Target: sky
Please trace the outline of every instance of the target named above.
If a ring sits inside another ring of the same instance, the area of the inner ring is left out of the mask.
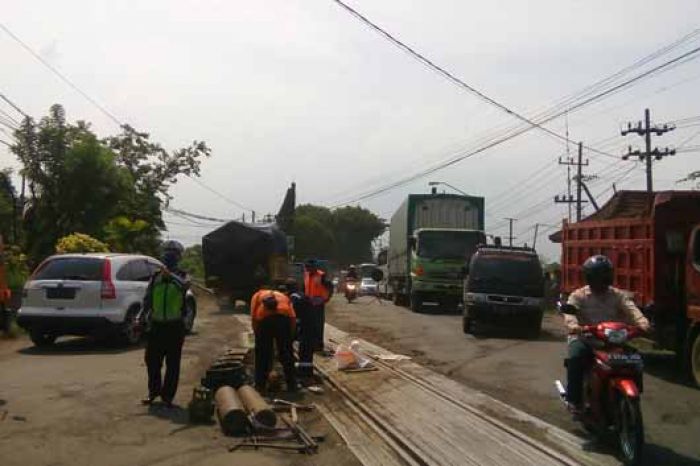
[[[31,2],[4,1],[0,22],[112,114],[172,149],[203,139],[214,151],[202,166],[201,185],[183,177],[172,190],[174,208],[224,219],[277,212],[288,184],[295,180],[299,202],[331,206],[359,204],[388,219],[408,193],[429,192],[428,181],[444,181],[467,193],[486,197],[486,232],[508,235],[506,217],[515,217],[516,243],[533,243],[536,222],[542,224],[536,246],[550,261],[558,259],[559,247],[546,238],[569,212],[566,205],[553,203],[553,196],[566,193],[566,168],[556,161],[567,153],[567,144],[537,128],[425,177],[357,203],[358,197],[496,138],[523,122],[459,87],[398,48],[331,0],[196,1],[170,0],[129,1],[39,0]],[[515,111],[530,116],[633,63],[699,28],[700,3],[695,0],[650,1],[500,0],[485,2],[409,0],[346,0],[349,5],[473,87]],[[644,189],[644,173],[639,164],[618,159],[628,146],[642,148],[642,138],[620,135],[621,125],[640,120],[648,107],[656,124],[700,116],[700,59],[681,64],[544,125],[549,129],[583,143],[615,157],[584,150],[585,173],[599,176],[588,183],[599,204],[611,197],[613,180],[619,189]],[[41,117],[54,102],[63,104],[70,120],[89,120],[99,135],[115,134],[120,129],[108,116],[61,80],[0,29],[0,91],[31,116]],[[693,185],[676,181],[700,166],[697,152],[683,152],[654,164],[656,189],[691,189]],[[192,244],[213,227],[167,214],[168,236]],[[660,147],[700,144],[700,118],[654,140]],[[632,70],[627,78],[700,46],[700,37],[696,36],[646,66]],[[11,154],[0,145],[0,167],[19,167]],[[0,102],[0,109],[11,114],[14,110]]]

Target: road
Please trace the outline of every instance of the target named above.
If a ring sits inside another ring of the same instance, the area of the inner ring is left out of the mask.
[[[189,425],[185,408],[193,388],[213,358],[222,353],[225,346],[239,346],[241,327],[231,313],[221,312],[211,299],[201,298],[195,335],[189,336],[185,343],[180,387],[175,402],[179,407],[170,411],[157,406],[150,409],[140,405],[139,400],[145,394],[146,380],[142,348],[110,348],[85,338],[63,338],[51,349],[38,351],[26,337],[0,341],[0,462],[3,466],[24,465],[193,465],[229,465],[233,463],[266,466],[288,464],[335,464],[339,466],[355,466],[359,463],[319,413],[304,422],[312,431],[329,434],[319,453],[312,457],[273,451],[239,451],[229,454],[225,448],[236,441],[223,436],[216,425]]]
[[[466,385],[481,390],[497,399],[574,433],[585,435],[569,417],[554,392],[553,381],[564,376],[562,363],[565,347],[565,336],[557,315],[546,316],[542,337],[536,341],[521,339],[511,335],[495,334],[478,338],[462,333],[461,316],[438,314],[416,314],[405,308],[395,306],[386,300],[380,303],[366,296],[349,305],[341,296],[336,296],[327,309],[327,323],[396,352],[411,356],[415,361]],[[647,360],[643,401],[643,410],[648,444],[644,464],[658,466],[699,465],[700,458],[700,391],[680,384],[671,373],[669,360]]]

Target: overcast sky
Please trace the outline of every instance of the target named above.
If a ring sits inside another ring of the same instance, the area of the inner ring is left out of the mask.
[[[519,121],[452,84],[396,47],[329,0],[189,1],[4,1],[0,21],[113,114],[173,149],[197,139],[207,141],[214,153],[203,165],[202,183],[260,214],[277,211],[289,182],[297,181],[299,202],[334,205],[411,174],[469,148]],[[700,1],[642,1],[505,0],[484,2],[347,0],[350,5],[474,87],[521,113],[532,113],[607,76],[700,27]],[[426,192],[428,180],[446,181],[467,192],[486,197],[488,231],[505,234],[503,217],[516,216],[517,241],[531,242],[534,222],[554,224],[567,214],[566,207],[548,201],[566,189],[566,169],[556,165],[556,158],[566,152],[565,144],[535,129],[526,134],[430,176],[360,203],[388,219],[407,193]],[[644,107],[652,108],[652,119],[659,123],[700,115],[700,60],[687,62],[568,116],[570,137],[618,156],[629,143],[640,147],[641,137],[619,137],[620,124],[642,118]],[[54,102],[65,105],[69,118],[89,120],[101,136],[118,132],[117,125],[52,73],[0,30],[0,90],[29,114],[41,117]],[[240,217],[244,210],[185,178],[173,189],[175,208],[222,218]],[[644,188],[644,171],[607,157],[591,154],[587,172],[604,176],[590,185],[602,204],[611,194],[611,182],[621,178],[618,188]],[[656,165],[655,178],[658,189],[690,188],[674,182],[700,165],[695,152],[667,158]],[[193,244],[207,229],[168,215],[171,236]],[[658,145],[700,144],[700,136],[690,140],[700,126],[688,126],[655,140]],[[658,64],[700,45],[699,36],[654,62]],[[540,236],[541,251],[556,259],[559,249]],[[0,149],[0,166],[18,166],[4,147]],[[565,118],[548,123],[548,128],[564,134]]]

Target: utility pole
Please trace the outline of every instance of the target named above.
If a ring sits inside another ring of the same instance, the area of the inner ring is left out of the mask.
[[[582,142],[578,142],[578,156],[576,162],[570,156],[566,161],[562,161],[560,157],[559,162],[558,160],[559,165],[566,165],[568,171],[574,165],[577,169],[577,174],[574,178],[577,183],[576,196],[575,200],[571,193],[570,182],[568,195],[559,196],[555,196],[554,201],[556,203],[566,203],[570,206],[576,203],[576,221],[580,221],[582,216],[582,204],[588,201],[582,200],[582,187],[583,179],[582,166],[589,166],[589,160],[587,159],[583,162],[583,146]],[[568,175],[568,179],[571,180],[570,175]]]
[[[653,192],[652,156],[658,161],[667,156],[675,155],[676,151],[667,147],[663,151],[656,148],[652,149],[651,144],[651,136],[653,132],[658,136],[675,129],[674,125],[665,124],[662,126],[651,126],[650,112],[648,108],[645,109],[644,124],[640,120],[635,128],[632,127],[632,123],[628,122],[628,128],[621,130],[621,135],[624,136],[630,133],[634,133],[645,138],[645,150],[642,154],[638,149],[633,151],[630,145],[626,154],[622,156],[622,160],[627,160],[632,156],[638,156],[640,161],[645,161],[646,165],[646,178],[647,192]]]
[[[535,250],[536,246],[537,237],[538,235],[539,223],[536,223],[535,225],[534,236],[532,245],[532,249]]]
[[[509,247],[513,247],[513,238],[514,240],[513,231],[513,222],[517,220],[518,219],[512,218],[507,218],[503,219],[509,221]]]

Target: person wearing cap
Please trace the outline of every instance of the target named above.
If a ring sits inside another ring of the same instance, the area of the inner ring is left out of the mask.
[[[143,303],[146,324],[148,329],[145,355],[148,377],[148,396],[141,401],[149,406],[159,395],[167,407],[171,407],[178,387],[182,350],[185,334],[185,299],[189,284],[186,274],[177,267],[185,248],[178,241],[166,241],[163,245],[163,268],[155,273],[149,283]],[[164,360],[166,365],[165,376],[163,380],[161,371]]]
[[[283,368],[288,393],[297,391],[296,377],[294,365],[293,344],[294,335],[296,328],[296,315],[288,296],[279,291],[262,288],[253,295],[250,302],[252,326],[255,336],[255,386],[258,391],[265,392],[269,375],[272,368],[274,356],[274,347],[277,348],[278,359]]]
[[[327,278],[324,271],[319,268],[317,260],[312,259],[305,262],[304,281],[305,294],[309,300],[311,309],[311,314],[313,322],[310,329],[313,333],[314,349],[318,351],[324,351],[325,303],[331,298],[332,284]]]

